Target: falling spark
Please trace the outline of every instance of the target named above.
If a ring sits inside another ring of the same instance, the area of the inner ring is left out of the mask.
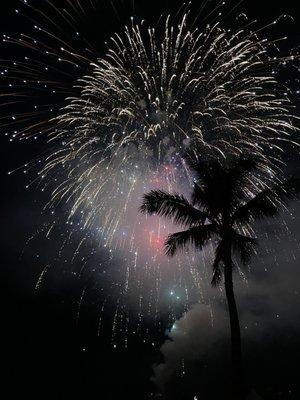
[[[47,265],[42,271],[37,281],[35,288],[36,291],[40,290],[41,285],[43,281],[49,267],[49,265]]]
[[[89,54],[73,47],[45,26],[34,25],[36,36],[21,34],[18,39],[4,34],[3,41],[34,53],[35,57],[9,62],[8,73],[11,82],[7,96],[17,110],[32,91],[39,97],[40,93],[47,93],[47,100],[34,106],[34,111],[14,112],[9,121],[2,124],[2,129],[12,129],[10,141],[47,138],[47,150],[39,157],[21,168],[30,178],[27,188],[38,182],[38,189],[52,193],[45,209],[52,212],[53,223],[47,226],[46,237],[50,239],[61,222],[54,210],[62,205],[68,214],[58,259],[62,259],[66,248],[80,235],[69,263],[73,264],[89,243],[93,243],[92,257],[102,247],[109,255],[108,262],[101,264],[99,281],[104,280],[98,328],[98,335],[103,325],[102,314],[111,301],[115,304],[112,325],[112,344],[116,341],[117,330],[128,333],[129,308],[135,309],[136,331],[140,332],[144,317],[152,317],[159,323],[161,308],[168,308],[168,319],[175,320],[180,303],[185,311],[195,301],[205,302],[206,268],[212,256],[212,248],[208,247],[199,257],[194,254],[183,255],[171,263],[163,253],[164,239],[174,227],[155,218],[149,219],[137,214],[141,196],[151,189],[165,189],[169,191],[187,192],[194,181],[182,158],[187,149],[214,153],[217,158],[246,151],[259,155],[264,159],[263,167],[271,176],[284,158],[283,145],[293,142],[293,134],[297,131],[293,106],[289,90],[278,83],[274,72],[285,63],[294,63],[298,55],[273,57],[278,41],[259,37],[266,27],[254,31],[245,14],[239,14],[239,19],[247,21],[247,25],[236,31],[227,30],[213,17],[211,23],[194,29],[188,10],[179,17],[166,16],[154,27],[133,20],[121,33],[115,34],[108,41],[106,54],[100,57],[98,52],[90,47]],[[64,81],[71,78],[70,67],[83,71],[80,79],[68,86]],[[79,320],[82,302],[88,291],[85,286],[78,303],[77,324]],[[73,27],[73,20],[56,10],[69,25]],[[42,272],[36,286],[38,290],[48,266]],[[58,93],[64,98],[63,103],[55,104]],[[74,34],[77,38],[82,35],[76,29]],[[36,167],[38,176],[33,176]]]

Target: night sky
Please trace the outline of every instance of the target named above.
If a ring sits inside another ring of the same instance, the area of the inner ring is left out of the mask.
[[[0,391],[2,399],[96,399],[111,400],[126,398],[142,400],[154,398],[158,390],[164,391],[164,399],[193,400],[195,395],[200,400],[225,398],[222,387],[229,368],[229,345],[225,303],[208,287],[208,293],[214,306],[214,327],[210,323],[210,312],[205,304],[191,304],[186,318],[182,319],[183,308],[175,306],[173,327],[165,317],[169,313],[167,293],[160,319],[154,326],[150,318],[146,318],[139,333],[127,333],[128,346],[124,348],[123,332],[112,337],[111,328],[116,299],[113,295],[103,314],[103,328],[99,336],[99,310],[103,304],[99,299],[99,290],[110,282],[103,277],[103,266],[110,254],[99,246],[96,252],[87,244],[83,251],[91,256],[89,266],[81,273],[82,261],[78,256],[72,265],[57,257],[64,229],[62,224],[50,240],[45,240],[45,233],[34,234],[52,219],[50,214],[41,210],[48,199],[47,191],[25,189],[27,177],[21,171],[11,175],[6,174],[38,155],[46,146],[42,141],[10,142],[5,134],[7,128],[2,126],[1,131],[1,252],[1,358],[4,369]],[[281,220],[274,220],[259,227],[262,233],[259,260],[254,258],[247,286],[237,277],[236,290],[241,320],[247,379],[263,399],[299,399],[300,311],[299,233],[299,204],[291,203],[292,217],[286,213],[285,220],[290,233],[282,225]],[[97,14],[89,13],[81,23],[82,31],[95,40],[100,56],[108,37],[125,25],[133,14],[154,24],[162,13],[173,12],[181,5],[180,1],[161,1],[154,5],[147,1],[121,1],[115,8],[103,0]],[[238,14],[245,11],[251,19],[257,19],[265,24],[282,14],[291,14],[296,22],[283,23],[279,33],[288,36],[288,42],[282,45],[283,51],[300,45],[300,11],[292,0],[278,2],[251,0],[245,1]],[[20,2],[13,0],[3,0],[1,4],[1,32],[9,34],[26,30],[26,23],[15,11]],[[295,150],[287,148],[285,174],[299,175],[299,159]],[[1,44],[1,59],[13,59],[18,51],[17,47]],[[292,83],[294,91],[300,90],[300,81],[287,69],[285,78]],[[76,249],[75,245],[66,250],[63,260],[70,260]],[[1,108],[1,121],[6,121],[7,108],[4,104]],[[61,204],[56,211],[62,219],[65,211]],[[36,7],[42,7],[43,0],[31,0]],[[229,15],[225,24],[234,24],[234,18]],[[6,90],[7,81],[3,78],[0,90]],[[44,277],[39,281],[42,272],[48,264]],[[59,8],[62,2],[55,1]],[[281,232],[281,241],[276,239]]]

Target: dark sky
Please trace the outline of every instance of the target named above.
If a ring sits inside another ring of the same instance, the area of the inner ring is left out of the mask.
[[[204,327],[208,319],[195,307],[189,315],[188,339],[181,334],[182,320],[178,320],[178,331],[170,333],[174,343],[165,342],[164,330],[154,332],[149,321],[147,327],[156,345],[146,344],[137,336],[130,337],[128,349],[112,347],[110,330],[97,337],[98,302],[93,288],[78,320],[78,302],[83,289],[95,278],[90,270],[80,281],[65,266],[50,272],[39,291],[35,290],[38,277],[49,259],[53,258],[58,244],[37,238],[20,256],[27,240],[44,222],[40,207],[48,197],[32,190],[25,191],[23,174],[7,175],[8,171],[21,165],[40,151],[39,145],[11,143],[1,134],[1,249],[1,358],[4,369],[2,376],[4,383],[0,388],[1,399],[94,399],[113,400],[121,398],[149,399],[155,388],[150,378],[153,374],[152,364],[163,364],[155,369],[155,380],[160,386],[166,383],[170,399],[193,399],[193,394],[206,390],[209,385],[214,386],[214,377],[224,377],[222,368],[226,369],[227,362],[226,335],[226,324],[223,319],[224,304],[216,304],[217,328],[212,332]],[[300,280],[299,265],[299,249],[291,237],[299,238],[299,206],[293,204],[295,219],[289,220],[290,236],[277,243],[271,233],[277,228],[276,223],[264,227],[274,242],[269,245],[277,255],[276,268],[272,268],[274,255],[263,254],[265,264],[271,266],[269,274],[265,274],[257,267],[253,267],[253,276],[246,292],[241,284],[237,285],[246,350],[247,372],[253,376],[253,385],[268,399],[298,399],[300,395],[300,386],[298,378],[300,347],[299,302]],[[181,1],[161,1],[156,3],[136,0],[133,12],[133,2],[120,1],[117,9],[118,18],[104,0],[103,14],[90,16],[94,23],[84,25],[88,36],[93,37],[100,43],[121,27],[134,12],[139,17],[155,21],[168,9],[177,10]],[[288,0],[279,2],[271,1],[247,0],[243,7],[251,18],[268,21],[283,13],[290,13],[297,21],[282,26],[288,37],[288,46],[292,47],[300,43],[299,21],[300,14],[295,1]],[[16,17],[14,11],[19,2],[12,0],[1,0],[1,32],[19,32],[24,28],[22,19]],[[176,368],[184,357],[186,360],[187,377],[177,377]],[[13,57],[16,50],[1,48],[0,58]],[[288,169],[294,173],[299,172],[299,162],[294,159]],[[34,4],[40,7],[43,0],[32,0]],[[252,327],[253,320],[261,327]],[[199,380],[198,370],[203,375]],[[232,22],[229,16],[227,24]],[[99,17],[99,24],[94,24]]]

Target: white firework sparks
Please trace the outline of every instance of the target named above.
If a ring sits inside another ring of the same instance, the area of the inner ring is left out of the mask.
[[[96,236],[112,256],[116,254],[123,259],[123,267],[115,284],[118,289],[118,298],[113,321],[113,340],[117,327],[127,332],[126,302],[133,296],[138,304],[137,320],[140,327],[143,316],[159,315],[159,309],[165,288],[178,287],[178,292],[171,290],[172,302],[181,301],[187,309],[191,296],[203,301],[203,274],[196,265],[200,262],[195,254],[177,259],[177,266],[171,265],[162,253],[163,239],[173,228],[156,219],[148,220],[138,214],[138,208],[142,194],[154,188],[164,188],[170,191],[186,191],[192,180],[182,158],[187,148],[213,152],[218,157],[225,157],[229,154],[244,151],[258,154],[264,158],[266,167],[271,169],[280,157],[282,146],[297,129],[288,90],[278,84],[274,72],[279,63],[293,61],[294,57],[275,58],[273,53],[274,41],[259,38],[259,33],[245,28],[233,33],[216,23],[203,29],[190,29],[187,12],[177,24],[169,16],[155,28],[134,22],[121,33],[113,35],[109,42],[106,55],[92,62],[89,74],[81,78],[71,90],[78,93],[66,99],[65,104],[53,119],[48,118],[45,130],[48,138],[49,151],[38,174],[42,181],[42,190],[48,187],[52,190],[48,206],[52,209],[59,204],[65,204],[68,210],[68,221],[71,225],[74,217],[81,221],[70,231],[80,228],[83,236],[75,250],[71,261],[73,262],[87,238]],[[37,135],[34,124],[13,134],[21,139]],[[66,56],[80,58],[80,56],[62,47],[61,52]],[[47,236],[51,235],[56,221],[47,230]],[[171,303],[170,319],[175,309]],[[200,263],[207,263],[204,256]],[[29,47],[27,38],[24,47]],[[69,242],[66,237],[63,247]],[[101,309],[103,313],[106,298]],[[209,248],[206,255],[210,258]],[[5,37],[6,41],[15,41]]]
[[[79,81],[80,96],[67,99],[68,103],[55,120],[57,128],[51,136],[51,141],[57,143],[56,150],[49,156],[41,173],[44,176],[56,170],[67,170],[66,178],[53,192],[52,200],[73,199],[72,214],[76,213],[85,203],[93,204],[86,216],[86,225],[92,223],[102,209],[107,216],[109,201],[103,202],[103,198],[122,196],[124,214],[140,178],[136,169],[153,170],[160,164],[179,164],[185,148],[200,145],[205,152],[208,148],[216,151],[216,156],[224,156],[229,152],[249,151],[276,159],[282,142],[290,140],[290,134],[296,130],[289,98],[280,92],[279,86],[272,73],[274,61],[268,54],[269,41],[259,40],[256,34],[242,31],[235,34],[228,33],[217,24],[199,33],[197,29],[189,31],[186,14],[178,26],[173,26],[167,18],[163,34],[159,34],[158,29],[136,25],[126,29],[123,38],[119,35],[113,36],[106,57],[92,64],[93,73]],[[116,231],[121,219],[116,214],[114,223],[108,218],[112,233]]]

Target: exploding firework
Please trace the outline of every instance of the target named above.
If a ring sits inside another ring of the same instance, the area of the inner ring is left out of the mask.
[[[70,90],[74,94],[66,99],[54,116],[50,115],[45,122],[37,124],[32,123],[12,134],[16,138],[38,137],[37,130],[47,134],[47,153],[39,161],[40,169],[37,174],[43,191],[48,187],[52,194],[47,206],[52,210],[63,203],[68,215],[68,226],[62,249],[67,245],[75,229],[83,233],[71,259],[72,263],[87,240],[98,242],[108,251],[111,265],[119,258],[117,271],[112,277],[115,293],[114,300],[117,304],[113,322],[113,333],[119,328],[126,332],[128,327],[127,303],[137,302],[137,323],[139,327],[143,317],[155,315],[156,320],[166,291],[172,299],[169,313],[171,321],[179,300],[186,309],[191,302],[203,300],[205,267],[201,273],[198,267],[199,262],[205,265],[210,258],[210,249],[200,258],[194,254],[179,256],[176,266],[170,263],[162,252],[164,238],[173,228],[157,219],[148,220],[137,213],[142,194],[151,189],[164,188],[170,191],[186,191],[193,180],[183,160],[186,149],[214,152],[216,158],[245,151],[257,154],[265,159],[265,167],[270,170],[279,159],[282,146],[296,130],[288,89],[278,84],[275,73],[278,65],[294,60],[294,56],[274,57],[275,41],[260,38],[259,31],[249,29],[250,24],[235,32],[222,28],[218,22],[200,29],[193,28],[189,21],[189,13],[185,13],[178,22],[169,15],[154,28],[144,22],[136,23],[134,19],[121,33],[113,35],[107,45],[106,55],[100,58],[96,56],[87,68],[89,72],[73,84]],[[36,82],[45,86],[46,79],[37,78],[40,60],[31,60],[30,66],[17,64],[16,68]],[[83,61],[79,54],[58,39],[60,60],[78,66],[73,59]],[[39,46],[39,41],[24,37],[21,42],[25,48]],[[59,222],[55,219],[47,228],[47,237]],[[53,50],[44,44],[41,50],[53,55]],[[30,120],[31,114],[22,114],[21,123]],[[85,295],[85,289],[79,301],[79,310]],[[4,41],[17,42],[6,35]],[[102,310],[111,294],[102,302]],[[37,287],[40,287],[44,271]],[[46,113],[44,104],[41,113]],[[63,81],[57,86],[63,88]],[[38,32],[44,30],[36,26]]]
[[[99,215],[106,215],[103,227],[111,241],[113,236],[118,233],[128,212],[128,207],[137,196],[136,189],[143,182],[151,182],[151,174],[164,165],[171,182],[179,181],[178,176],[173,180],[169,170],[177,168],[184,179],[187,172],[182,163],[182,157],[187,147],[215,151],[217,158],[232,152],[250,151],[264,156],[267,164],[270,157],[276,159],[281,142],[288,140],[295,128],[289,98],[281,93],[272,72],[274,60],[268,56],[268,42],[259,40],[255,33],[238,32],[229,34],[217,24],[200,33],[196,29],[190,32],[187,20],[188,15],[184,15],[178,26],[173,26],[167,18],[163,33],[159,33],[159,29],[132,24],[122,35],[113,36],[106,56],[92,64],[92,74],[78,81],[80,96],[66,99],[67,104],[53,121],[56,129],[49,135],[55,150],[49,155],[41,172],[42,177],[57,174],[59,183],[52,193],[52,203],[63,200],[72,203],[70,216],[82,211],[85,228],[99,220]]]

